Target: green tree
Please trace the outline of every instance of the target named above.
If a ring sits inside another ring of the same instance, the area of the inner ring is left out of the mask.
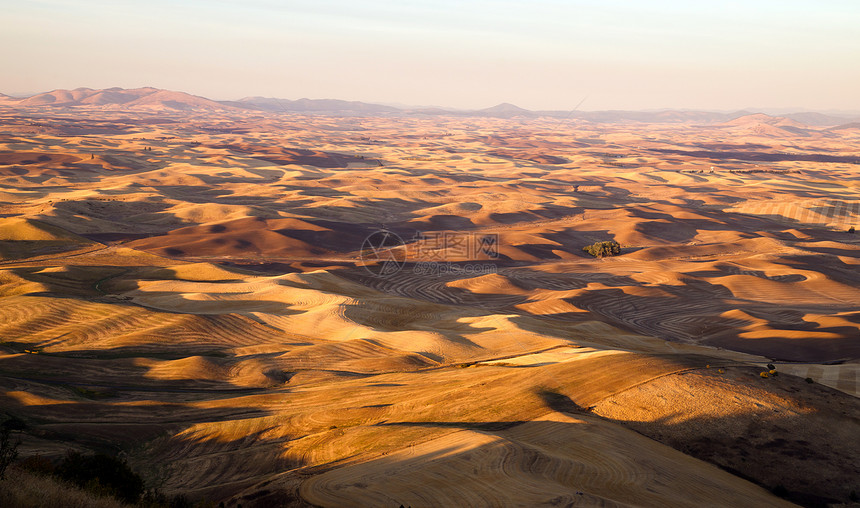
[[[583,251],[597,258],[617,255],[621,253],[621,247],[619,243],[615,241],[603,241],[601,242],[597,242],[591,245],[584,247]]]

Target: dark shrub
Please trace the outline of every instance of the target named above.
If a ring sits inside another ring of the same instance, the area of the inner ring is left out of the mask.
[[[25,458],[18,463],[18,466],[22,469],[39,476],[49,476],[54,474],[56,469],[55,465],[49,460],[37,454],[37,455],[30,456]]]
[[[124,460],[102,454],[85,456],[77,452],[69,452],[56,470],[57,476],[80,487],[100,495],[110,495],[122,501],[129,503],[134,503],[140,498],[144,488],[143,480],[127,466]]]
[[[4,478],[7,467],[17,458],[18,454],[17,450],[20,443],[17,439],[13,438],[11,434],[11,430],[7,428],[2,428],[0,431],[0,479]]]
[[[0,479],[4,478],[7,467],[13,463],[18,455],[18,447],[20,444],[20,440],[13,436],[12,431],[20,431],[26,428],[26,424],[22,421],[13,417],[4,421],[0,426]]]

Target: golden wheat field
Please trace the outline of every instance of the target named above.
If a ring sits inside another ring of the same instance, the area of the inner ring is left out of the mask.
[[[847,230],[860,224],[860,128],[813,127],[756,114],[721,123],[598,123],[578,119],[408,115],[334,116],[235,110],[106,109],[94,104],[65,111],[24,104],[0,109],[0,414],[26,422],[19,455],[57,458],[72,450],[122,455],[151,487],[229,506],[780,506],[848,503],[860,484],[860,236]],[[618,256],[593,258],[582,247],[611,239],[621,244]]]

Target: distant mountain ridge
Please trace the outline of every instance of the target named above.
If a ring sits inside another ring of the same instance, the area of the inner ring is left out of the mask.
[[[402,110],[392,106],[354,101],[348,101],[333,99],[311,99],[305,98],[294,100],[259,97],[248,97],[233,101],[223,101],[219,103],[245,109],[252,109],[271,112],[324,112],[345,111],[375,113],[394,113]]]
[[[783,116],[772,116],[762,113],[755,113],[742,116],[726,122],[722,125],[731,126],[746,126],[758,124],[765,124],[780,127],[804,127],[804,124]]]
[[[231,101],[217,101],[183,92],[147,87],[128,89],[116,87],[105,89],[77,88],[73,90],[59,89],[22,98],[0,94],[0,107],[50,108],[98,107],[106,109],[177,112],[182,111],[255,111],[275,113],[354,115],[466,116],[500,118],[532,118],[545,117],[580,120],[597,123],[692,123],[733,127],[757,125],[760,131],[780,129],[798,133],[808,127],[833,127],[860,122],[860,116],[837,116],[814,112],[791,113],[775,116],[743,110],[730,113],[688,110],[632,111],[620,110],[592,111],[528,110],[510,103],[502,103],[488,108],[472,110],[459,110],[436,107],[428,108],[405,108],[373,103],[332,99],[313,99],[305,98],[294,100],[254,96]]]
[[[149,87],[133,89],[114,88],[102,89],[79,88],[72,90],[59,89],[19,99],[4,97],[0,101],[0,105],[6,105],[30,107],[46,106],[51,107],[110,106],[125,108],[161,108],[175,110],[216,110],[228,107],[210,99],[181,92],[165,90]]]

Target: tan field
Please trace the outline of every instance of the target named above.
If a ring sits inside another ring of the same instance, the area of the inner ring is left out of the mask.
[[[860,224],[860,128],[813,127],[785,118],[754,114],[719,123],[601,123],[576,119],[423,115],[333,116],[247,111],[195,97],[185,112],[163,106],[182,97],[148,92],[127,108],[105,108],[98,93],[72,110],[44,108],[44,97],[0,109],[0,414],[25,421],[20,456],[62,457],[68,450],[121,454],[146,481],[163,492],[238,506],[781,506],[849,503],[860,475],[860,236],[847,230]],[[582,247],[609,239],[621,243],[621,255],[595,260]],[[778,375],[760,376],[773,363]]]

